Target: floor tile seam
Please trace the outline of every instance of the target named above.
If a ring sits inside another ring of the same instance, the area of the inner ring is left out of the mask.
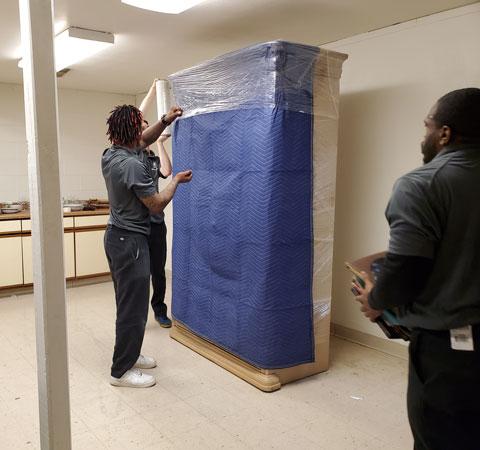
[[[98,439],[96,435],[93,434],[91,430],[88,431],[75,436],[72,435],[72,446],[75,450],[75,440],[79,440],[78,438],[82,437],[83,436],[93,436],[94,439],[101,445],[102,449],[107,449],[103,443]],[[97,448],[93,449],[90,450],[97,450]],[[76,438],[78,439],[73,439]]]
[[[196,407],[195,405],[187,401],[195,396],[192,396],[185,400],[187,404],[191,407],[198,413],[203,416],[208,420],[216,424],[216,423],[218,419],[217,417],[212,417],[211,415],[207,415],[202,412],[200,408]],[[235,410],[235,412],[231,414],[223,415],[222,418],[230,417],[236,413],[248,410],[249,408],[246,406],[243,407]]]
[[[330,414],[329,412],[325,411],[323,412],[331,418],[338,420],[339,419],[343,419],[345,427],[349,427],[362,435],[365,435],[366,437],[376,439],[383,443],[386,446],[383,448],[387,448],[390,444],[389,442],[385,441],[380,437],[367,431],[362,427],[357,426],[351,422],[351,418],[347,419],[347,421],[344,421],[345,417]],[[310,425],[314,425],[318,419],[314,419],[316,420],[309,421],[304,424],[295,427],[295,429],[300,428],[304,426]],[[390,431],[394,431],[393,427]]]

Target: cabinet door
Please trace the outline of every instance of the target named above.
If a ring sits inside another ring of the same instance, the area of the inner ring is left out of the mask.
[[[104,238],[105,230],[81,231],[76,230],[75,235],[76,276],[79,277],[98,274],[109,273],[110,271],[105,253],[103,240]]]
[[[0,266],[0,286],[3,287],[7,286],[20,285],[23,283],[22,263],[22,245],[21,236],[16,237],[0,237],[0,255],[2,256]]]
[[[72,217],[64,217],[63,220],[63,224],[64,228],[73,228],[74,226],[74,218]],[[23,219],[21,228],[23,232],[26,232],[31,231],[31,219]]]
[[[31,236],[22,236],[23,258],[23,283],[28,284],[33,283],[32,239]],[[64,233],[64,257],[65,275],[67,278],[71,278],[75,277],[74,241],[74,233]]]
[[[76,274],[75,273],[75,254],[74,233],[72,232],[64,234],[64,258],[65,274],[66,278],[74,278]]]

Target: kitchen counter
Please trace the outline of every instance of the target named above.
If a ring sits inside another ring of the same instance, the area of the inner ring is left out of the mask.
[[[86,216],[109,215],[109,208],[99,208],[92,211],[79,211],[67,212],[63,213],[63,217],[79,217]],[[0,214],[0,221],[11,220],[21,220],[30,219],[30,210],[25,210],[18,213],[10,214]]]

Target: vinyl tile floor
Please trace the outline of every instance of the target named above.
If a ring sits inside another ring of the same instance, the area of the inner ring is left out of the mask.
[[[330,450],[365,449],[411,449],[413,444],[408,425],[405,402],[407,371],[407,361],[336,338],[331,340],[331,367],[329,371],[285,386],[275,393],[263,393],[170,338],[168,331],[159,327],[150,312],[142,353],[156,357],[159,366],[149,371],[157,377],[157,385],[148,389],[115,388],[108,384],[113,344],[115,304],[112,283],[100,283],[67,289],[67,300],[72,446],[74,450],[116,449],[326,449]],[[0,298],[0,450],[39,449],[35,328],[33,294]]]

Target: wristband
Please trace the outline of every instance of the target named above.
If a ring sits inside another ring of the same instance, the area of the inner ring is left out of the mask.
[[[171,122],[168,121],[164,118],[166,118],[166,114],[165,114],[161,116],[161,120],[162,124],[165,124],[163,125],[167,126],[171,125]]]

